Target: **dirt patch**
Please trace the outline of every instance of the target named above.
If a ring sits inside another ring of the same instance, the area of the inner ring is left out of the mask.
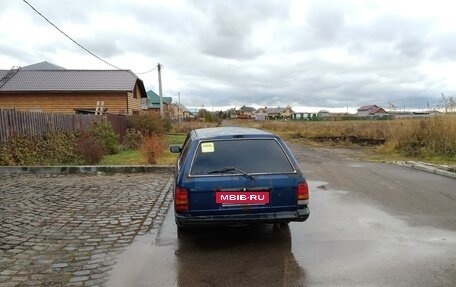
[[[364,146],[375,146],[384,144],[386,141],[386,139],[367,138],[355,136],[328,136],[308,137],[304,136],[298,132],[298,133],[293,134],[291,137],[295,139],[304,139],[321,143],[350,143],[359,145]]]

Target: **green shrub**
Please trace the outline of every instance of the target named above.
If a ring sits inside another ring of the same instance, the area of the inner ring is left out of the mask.
[[[141,132],[134,129],[127,129],[126,136],[125,134],[123,145],[124,149],[138,149],[140,145],[143,138],[143,136]]]
[[[77,136],[75,133],[62,132],[64,133],[48,133],[42,136],[16,135],[18,134],[12,135],[10,139],[2,144],[0,148],[0,165],[42,165],[63,164],[74,163],[79,158],[75,152],[74,147]]]
[[[37,141],[37,151],[38,155],[37,160],[41,165],[66,164],[76,162],[79,158],[74,149],[77,137],[77,133],[63,132],[58,133],[49,133],[45,134],[42,138]]]
[[[133,129],[140,132],[144,135],[150,135],[154,134],[159,135],[163,135],[171,129],[171,122],[167,119],[162,119],[159,114],[155,113],[141,113],[143,114],[134,115],[129,117],[127,123],[128,128]]]
[[[94,122],[90,128],[89,133],[95,138],[105,145],[106,149],[109,154],[114,154],[118,153],[120,149],[118,135],[114,131],[110,123],[108,122]]]
[[[27,136],[23,136],[15,134],[10,137],[9,144],[10,142],[9,150],[9,154],[12,161],[15,165],[33,165],[37,162],[35,158],[38,153],[36,148],[37,146],[36,142],[33,137]]]
[[[118,138],[109,123],[94,123],[92,127],[86,132],[68,132],[48,133],[41,136],[20,135],[14,134],[9,139],[0,145],[0,165],[14,165],[18,166],[31,165],[45,165],[68,164],[73,164],[78,162],[82,159],[88,164],[94,164],[99,162],[103,156],[109,153],[115,153],[119,151]]]
[[[95,137],[89,132],[82,132],[76,142],[75,146],[75,150],[78,155],[83,159],[85,163],[91,165],[96,164],[100,162],[104,155],[108,154],[108,151],[104,143],[99,139]]]
[[[4,143],[0,145],[0,166],[6,166],[13,165],[12,159],[11,161],[9,154],[9,151],[6,145],[6,143]]]

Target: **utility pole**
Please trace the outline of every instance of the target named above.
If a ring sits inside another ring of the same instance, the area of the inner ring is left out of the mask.
[[[181,119],[180,115],[181,113],[180,98],[180,92],[178,92],[178,105],[179,103],[177,110],[177,115],[178,121],[179,127],[181,123]],[[182,112],[182,119],[183,117],[183,110]]]
[[[178,104],[179,102],[178,109],[178,118],[180,121],[180,108],[181,110],[180,103],[181,103],[180,100],[180,92],[178,92]]]
[[[161,65],[159,62],[157,65],[158,74],[159,90],[160,108],[160,114],[161,118],[164,118],[163,101],[162,89],[161,74]]]

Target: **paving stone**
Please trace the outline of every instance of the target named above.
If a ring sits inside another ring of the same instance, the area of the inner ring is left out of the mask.
[[[69,283],[80,282],[89,280],[89,276],[73,276],[69,281]]]
[[[59,268],[63,268],[68,266],[68,263],[56,263],[58,264],[54,264],[50,267],[55,269]]]
[[[88,270],[85,270],[81,271],[73,272],[73,275],[76,276],[85,276],[90,274],[90,271]]]
[[[9,281],[11,280],[11,276],[0,275],[0,283],[3,282]]]
[[[0,274],[1,275],[7,276],[14,275],[18,273],[19,272],[15,270],[11,270],[8,269],[1,271]]]
[[[13,276],[11,279],[11,281],[16,281],[23,282],[27,280],[29,278],[25,276]]]
[[[0,176],[0,210],[2,210],[2,221],[0,225],[0,286],[102,286],[109,277],[109,273],[116,261],[116,255],[122,252],[136,237],[161,225],[171,199],[171,179],[169,174],[117,174],[112,176],[74,175],[57,176],[41,175],[28,175]]]

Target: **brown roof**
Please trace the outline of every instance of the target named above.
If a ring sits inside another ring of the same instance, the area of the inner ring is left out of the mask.
[[[2,86],[0,84],[0,92],[17,92],[56,91],[74,92],[115,91],[133,91],[137,83],[141,91],[141,97],[146,97],[146,94],[143,82],[134,73],[129,70],[25,70],[19,69],[10,79],[4,78],[9,71],[7,70],[0,70],[0,82],[4,82]]]
[[[366,105],[361,107],[357,110],[360,111],[368,111],[370,110],[380,108],[376,105]]]

